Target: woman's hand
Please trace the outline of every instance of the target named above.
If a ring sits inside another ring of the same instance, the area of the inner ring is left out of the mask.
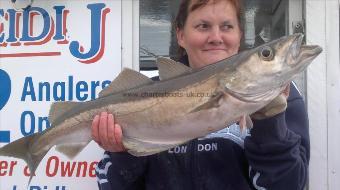
[[[107,112],[103,112],[99,115],[96,115],[93,120],[91,128],[92,128],[92,137],[94,141],[98,143],[98,145],[102,147],[104,150],[112,152],[119,152],[126,151],[126,150],[122,143],[122,130],[120,125],[116,123],[113,114],[108,114]]]
[[[288,83],[285,88],[281,93],[280,95],[279,95],[268,104],[266,106],[252,114],[250,117],[253,119],[255,119],[259,120],[272,117],[286,110],[287,106],[287,101],[290,91],[290,83]]]

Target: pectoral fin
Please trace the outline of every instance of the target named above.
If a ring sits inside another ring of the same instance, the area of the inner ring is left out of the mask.
[[[219,107],[220,105],[219,103],[222,98],[224,97],[224,93],[222,92],[216,92],[216,93],[212,95],[212,96],[208,101],[201,105],[195,108],[191,111],[189,112],[192,113],[200,111],[205,110],[206,110]]]

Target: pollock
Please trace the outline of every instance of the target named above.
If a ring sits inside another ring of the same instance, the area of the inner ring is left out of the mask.
[[[195,138],[201,137],[224,128],[242,118],[255,112],[263,107],[280,94],[287,84],[291,82],[295,76],[304,71],[314,58],[322,52],[322,48],[316,45],[302,45],[303,37],[302,33],[283,37],[249,50],[245,51],[226,59],[199,69],[193,69],[169,59],[163,58],[158,58],[157,63],[160,77],[160,81],[153,81],[147,77],[135,71],[128,69],[124,69],[111,84],[100,93],[97,99],[85,102],[57,102],[52,104],[49,115],[51,127],[45,131],[21,138],[0,148],[0,156],[7,156],[19,158],[25,160],[32,174],[35,172],[40,162],[51,148],[56,146],[56,150],[73,159],[91,140],[91,124],[94,116],[101,112],[106,111],[114,114],[117,123],[121,125],[123,133],[122,141],[128,152],[136,156],[143,156],[158,153],[169,149]]]

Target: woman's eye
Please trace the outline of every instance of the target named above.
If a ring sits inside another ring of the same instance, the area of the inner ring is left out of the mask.
[[[223,30],[227,30],[235,28],[234,27],[234,26],[230,24],[224,24],[226,25],[222,25],[221,29]]]
[[[197,29],[204,30],[209,28],[209,25],[207,24],[202,23],[204,24],[200,24],[196,26]]]

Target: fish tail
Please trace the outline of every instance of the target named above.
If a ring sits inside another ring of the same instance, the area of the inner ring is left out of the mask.
[[[30,175],[29,184],[31,181],[32,177],[33,177],[36,170],[41,161],[47,153],[49,151],[42,151],[42,150],[37,154],[32,154],[30,145],[31,146],[32,142],[34,142],[36,138],[40,136],[40,135],[41,134],[37,133],[32,135],[24,137],[19,139],[0,148],[0,156],[5,156],[18,158],[24,160],[28,166],[30,171]]]

